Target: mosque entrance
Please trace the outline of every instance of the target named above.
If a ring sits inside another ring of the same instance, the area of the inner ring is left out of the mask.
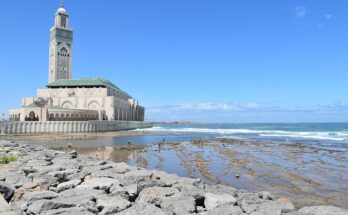
[[[25,121],[39,121],[39,116],[36,116],[34,111],[31,111],[28,116],[25,117]]]

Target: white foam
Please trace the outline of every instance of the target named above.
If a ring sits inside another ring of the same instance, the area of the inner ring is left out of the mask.
[[[199,128],[194,128],[186,127],[180,128],[158,127],[154,127],[145,130],[151,131],[162,132],[169,132],[192,133],[212,133],[219,134],[227,136],[227,135],[246,134],[253,134],[258,135],[264,137],[282,137],[301,138],[312,139],[327,140],[344,141],[348,139],[348,133],[340,132],[299,132],[293,131],[271,130],[263,130],[241,129],[221,129]],[[229,136],[232,137],[234,136]]]

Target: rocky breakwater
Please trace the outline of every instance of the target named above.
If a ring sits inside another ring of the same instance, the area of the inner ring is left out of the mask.
[[[207,185],[199,179],[195,179],[180,177],[160,171],[133,167],[126,164],[94,159],[85,156],[79,155],[74,151],[68,153],[58,152],[41,147],[0,141],[0,156],[7,155],[16,155],[19,160],[0,166],[0,214],[26,214],[30,215],[39,214],[49,215],[58,214],[86,215],[91,214],[151,215],[172,214],[200,214],[204,215],[215,214],[222,215],[226,214],[279,215],[316,215],[320,214],[335,215],[347,215],[348,211],[332,206],[319,206],[307,207],[297,210],[289,200],[284,198],[275,199],[269,192],[251,192],[244,190],[238,190],[230,186],[218,185]]]

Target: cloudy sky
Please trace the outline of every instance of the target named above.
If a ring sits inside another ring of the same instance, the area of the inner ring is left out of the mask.
[[[65,4],[70,16],[70,23],[74,30],[73,77],[105,77],[138,99],[147,109],[146,118],[150,120],[163,121],[183,120],[213,122],[327,122],[348,121],[348,30],[347,26],[348,16],[348,1],[344,0],[331,1],[323,0],[266,0],[262,1],[248,0],[189,0],[134,0],[130,1],[118,0],[93,1],[89,0],[66,0]],[[35,96],[37,87],[45,87],[48,77],[48,56],[49,30],[53,23],[59,1],[25,0],[2,1],[2,8],[7,8],[0,13],[1,34],[0,71],[0,113],[8,113],[9,108],[20,107],[21,96]]]

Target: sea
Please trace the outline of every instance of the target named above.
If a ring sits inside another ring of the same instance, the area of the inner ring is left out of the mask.
[[[252,123],[248,124],[226,123],[209,123],[205,124],[201,123],[199,124],[156,124],[151,128],[138,130],[140,134],[122,135],[111,135],[101,136],[88,140],[75,140],[67,141],[79,146],[120,145],[131,143],[134,144],[155,144],[164,141],[177,141],[181,142],[190,141],[198,139],[206,139],[227,138],[247,140],[252,140],[266,142],[272,142],[282,144],[294,144],[298,143],[305,144],[309,144],[316,147],[339,150],[348,151],[348,123]],[[61,144],[66,144],[67,140],[61,141],[40,142],[34,141],[33,143],[52,146],[58,146]]]
[[[239,124],[233,123],[229,124],[225,123],[221,124],[155,124],[153,128],[145,129],[149,131],[166,134],[173,134],[171,135],[180,134],[184,138],[192,139],[199,138],[231,138],[278,142],[285,143],[294,143],[298,142],[312,144],[335,145],[347,149],[348,145],[348,123],[261,123]]]

